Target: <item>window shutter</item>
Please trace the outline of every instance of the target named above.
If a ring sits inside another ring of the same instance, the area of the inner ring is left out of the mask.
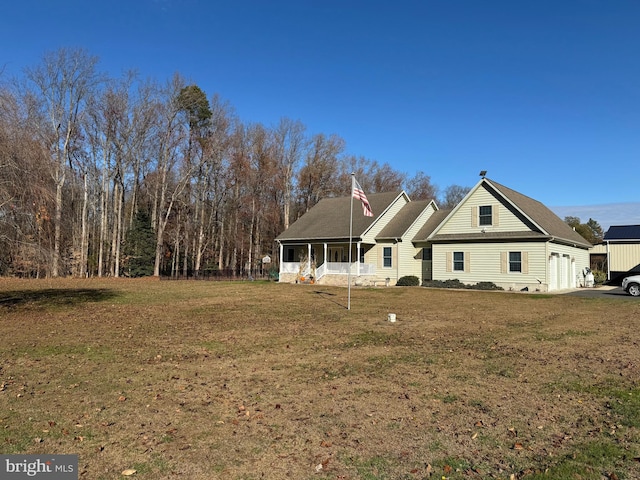
[[[392,246],[392,267],[396,269],[397,272],[399,266],[398,263],[398,254],[399,246],[396,242],[396,244]]]
[[[521,253],[522,273],[524,274],[528,274],[529,272],[529,264],[528,266],[529,261],[528,256],[528,252],[523,252]]]
[[[446,272],[452,272],[453,255],[452,252],[446,252]]]
[[[471,209],[471,226],[473,227],[477,227],[478,225],[478,206],[472,206]]]
[[[499,205],[493,205],[492,210],[492,225],[495,226],[499,226]]]
[[[505,275],[508,271],[508,252],[501,252],[501,273]]]
[[[464,271],[465,273],[469,273],[470,271],[470,252],[464,252]]]

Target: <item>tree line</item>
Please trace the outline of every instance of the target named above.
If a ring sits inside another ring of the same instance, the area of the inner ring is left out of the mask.
[[[278,257],[274,238],[324,197],[349,195],[353,171],[367,193],[405,189],[412,199],[437,199],[441,207],[454,206],[470,189],[453,184],[440,192],[423,171],[409,177],[388,164],[347,153],[345,141],[336,134],[310,133],[301,121],[284,117],[273,126],[240,121],[230,104],[215,94],[210,96],[177,73],[166,81],[142,80],[132,72],[115,79],[99,72],[99,59],[82,49],[62,49],[46,53],[37,65],[25,69],[19,78],[4,80],[0,87],[0,274],[27,277],[88,276],[193,275],[224,271],[237,275],[252,275],[260,271],[262,256]]]

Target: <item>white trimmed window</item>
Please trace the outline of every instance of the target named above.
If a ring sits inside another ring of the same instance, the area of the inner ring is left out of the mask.
[[[501,253],[501,272],[504,274],[508,273],[521,274],[529,274],[529,256],[527,251],[512,251],[506,252],[506,251]]]
[[[391,268],[392,266],[392,248],[390,247],[383,247],[383,267],[387,268]]]
[[[492,205],[486,206],[480,206],[479,211],[478,222],[479,226],[490,226],[493,224],[493,220]]]
[[[461,251],[455,252],[448,251],[446,254],[446,272],[452,273],[453,272],[463,272],[468,273],[471,271],[470,258],[470,252],[465,252]]]
[[[464,267],[465,265],[464,252],[453,252],[453,271],[462,271],[462,273],[465,269]]]
[[[509,252],[509,272],[513,272],[522,273],[522,252]]]

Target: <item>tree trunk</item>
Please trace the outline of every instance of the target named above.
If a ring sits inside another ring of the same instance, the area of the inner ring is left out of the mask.
[[[84,183],[83,194],[82,216],[81,219],[81,245],[80,268],[80,277],[85,278],[87,275],[88,239],[88,227],[87,223],[88,211],[88,190],[87,175],[86,172],[83,176]]]
[[[62,165],[58,165],[56,175],[56,190],[55,213],[54,241],[53,262],[51,272],[52,277],[58,277],[59,274],[61,235],[61,226],[63,202],[62,191],[65,180],[65,174],[60,171],[64,168]]]

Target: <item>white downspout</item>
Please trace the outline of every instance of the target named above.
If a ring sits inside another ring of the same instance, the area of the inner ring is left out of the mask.
[[[307,270],[309,273],[310,276],[311,272],[311,245],[309,242],[308,247],[308,259]]]
[[[278,240],[279,248],[279,277],[283,274],[282,268],[284,262],[283,259],[283,244],[279,241]]]
[[[607,278],[609,282],[611,280],[610,269],[610,243],[608,239],[606,243],[607,264]]]
[[[356,272],[358,277],[360,276],[360,252],[361,242],[357,242],[357,268]]]

